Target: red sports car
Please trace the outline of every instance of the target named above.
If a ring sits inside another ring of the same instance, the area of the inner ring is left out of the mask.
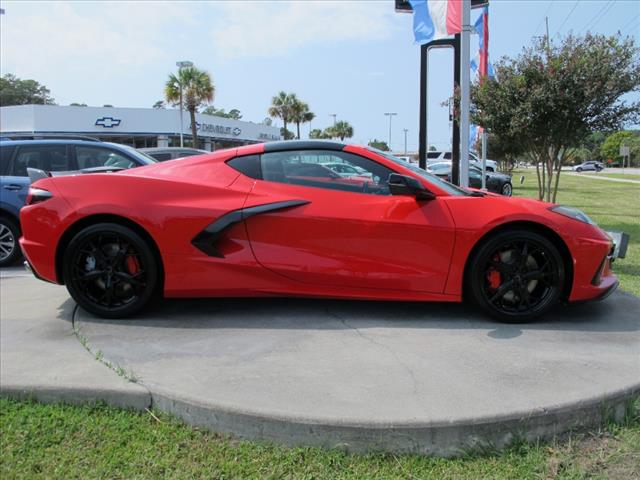
[[[399,159],[365,147],[322,141],[291,141],[252,145],[110,174],[101,173],[45,178],[32,184],[27,204],[21,211],[23,238],[19,241],[34,274],[41,279],[66,285],[72,297],[85,309],[101,317],[118,318],[132,315],[158,294],[168,297],[205,297],[296,296],[359,299],[458,302],[467,297],[497,319],[512,322],[526,321],[546,312],[560,301],[581,301],[602,298],[618,286],[610,265],[614,254],[612,238],[577,209],[520,198],[511,198],[458,188]],[[350,178],[337,175],[322,164],[345,163],[367,173]]]

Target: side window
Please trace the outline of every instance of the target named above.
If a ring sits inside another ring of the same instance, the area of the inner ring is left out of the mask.
[[[132,168],[138,166],[138,164],[129,158],[111,149],[92,146],[76,146],[76,155],[79,169],[83,169],[106,166],[125,168]]]
[[[153,154],[149,154],[158,161],[166,161],[171,159],[171,153],[151,153]]]
[[[39,145],[35,146],[19,146],[13,164],[12,175],[17,176],[27,176],[27,168],[35,168],[48,171],[66,171],[74,169],[68,154],[68,150],[66,145]]]
[[[450,152],[446,152],[445,154],[444,152],[443,158],[447,160],[451,160],[452,158],[452,153]]]
[[[14,146],[4,146],[0,145],[0,175],[9,175],[9,166],[11,159],[13,153],[15,148]]]
[[[260,155],[260,162],[263,180],[268,181],[359,193],[389,195],[388,182],[389,175],[394,171],[374,161],[357,155],[345,152],[316,150],[305,150],[301,151],[271,152]],[[341,174],[336,170],[345,170]],[[345,168],[336,168],[337,165]]]
[[[260,163],[260,157],[257,155],[250,155],[233,158],[226,163],[231,167],[243,174],[251,178],[258,179],[262,178]]]

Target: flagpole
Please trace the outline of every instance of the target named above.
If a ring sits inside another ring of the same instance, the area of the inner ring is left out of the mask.
[[[471,0],[462,0],[462,27],[460,49],[460,160],[459,185],[463,187],[468,187],[469,171],[469,129],[470,83],[470,19]]]

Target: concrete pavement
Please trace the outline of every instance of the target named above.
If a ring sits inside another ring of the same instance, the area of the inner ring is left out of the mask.
[[[71,320],[76,307],[64,288],[35,280],[33,276],[25,277],[17,270],[10,276],[11,270],[4,270],[0,284],[0,392],[4,395],[20,398],[32,397],[44,402],[65,402],[74,404],[101,401],[114,406],[141,409],[151,406],[151,397],[146,388],[123,379],[112,370],[95,360],[95,356],[88,352],[75,335]]]
[[[606,418],[621,418],[630,397],[640,392],[640,298],[619,292],[603,302],[560,309],[542,321],[526,325],[504,325],[493,322],[460,305],[285,299],[226,299],[165,301],[135,319],[121,321],[98,319],[74,307],[64,289],[27,278],[3,278],[0,282],[2,298],[1,393],[21,396],[31,391],[40,400],[77,402],[105,399],[108,403],[142,409],[149,406],[174,414],[189,423],[246,438],[273,441],[289,445],[317,445],[359,451],[380,450],[450,456],[481,446],[503,447],[514,440],[548,438],[571,429],[597,426]],[[138,384],[130,383],[94,359],[98,351],[108,362],[134,375]],[[74,334],[71,318],[92,353],[86,351]]]

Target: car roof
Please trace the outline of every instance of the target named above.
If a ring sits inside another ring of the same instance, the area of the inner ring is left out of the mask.
[[[204,150],[187,147],[148,147],[146,148],[140,148],[139,150],[146,153],[172,152],[185,151],[190,152],[213,153],[208,151]]]
[[[19,140],[4,140],[0,141],[0,145],[6,146],[19,145],[59,145],[63,144],[84,145],[89,145],[93,146],[106,145],[118,147],[122,147],[122,145],[114,143],[91,140],[67,139],[23,139]]]

